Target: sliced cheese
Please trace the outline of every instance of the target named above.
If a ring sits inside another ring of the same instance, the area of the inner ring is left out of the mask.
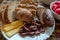
[[[13,35],[19,32],[19,27],[10,31],[6,32],[6,34],[8,37],[12,37]]]
[[[14,21],[16,22],[12,22],[11,24],[4,25],[2,29],[4,30],[2,31],[6,31],[6,32],[19,27],[23,27],[21,26],[25,24],[21,21]]]

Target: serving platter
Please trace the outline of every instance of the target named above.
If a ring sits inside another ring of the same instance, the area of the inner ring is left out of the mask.
[[[51,16],[54,21],[54,25],[52,27],[48,27],[45,31],[46,32],[39,34],[41,35],[31,37],[27,36],[25,37],[21,37],[18,32],[17,34],[16,34],[10,38],[8,37],[7,36],[4,32],[5,31],[1,31],[3,36],[8,40],[45,40],[50,37],[50,36],[53,32],[55,28],[55,21],[53,17],[52,13],[49,8],[48,10],[47,8],[47,12],[51,12],[49,14],[50,18]]]

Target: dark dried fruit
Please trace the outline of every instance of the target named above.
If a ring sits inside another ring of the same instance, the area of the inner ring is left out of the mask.
[[[26,33],[20,33],[21,36],[26,36],[28,34]]]
[[[25,27],[24,28],[27,32],[32,30],[28,29],[30,28]]]
[[[40,31],[36,31],[35,34],[35,35],[39,35],[40,33]]]
[[[31,25],[29,28],[34,31],[37,30],[37,26],[35,25]]]
[[[40,33],[44,32],[46,30],[44,28],[40,28]]]
[[[28,35],[34,35],[34,32],[27,32]]]

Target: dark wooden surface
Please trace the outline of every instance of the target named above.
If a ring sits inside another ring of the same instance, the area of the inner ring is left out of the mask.
[[[60,40],[60,21],[58,20],[56,20],[56,23],[55,30],[51,36],[48,40]]]
[[[0,32],[0,40],[6,40],[1,33],[1,29]]]

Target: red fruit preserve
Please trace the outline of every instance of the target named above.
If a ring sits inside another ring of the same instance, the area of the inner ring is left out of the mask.
[[[55,9],[59,6],[57,4],[53,4],[52,8],[55,12]]]
[[[60,15],[60,2],[56,2],[52,5],[52,9],[55,13]]]
[[[56,13],[60,15],[60,8],[57,8],[55,11]]]

